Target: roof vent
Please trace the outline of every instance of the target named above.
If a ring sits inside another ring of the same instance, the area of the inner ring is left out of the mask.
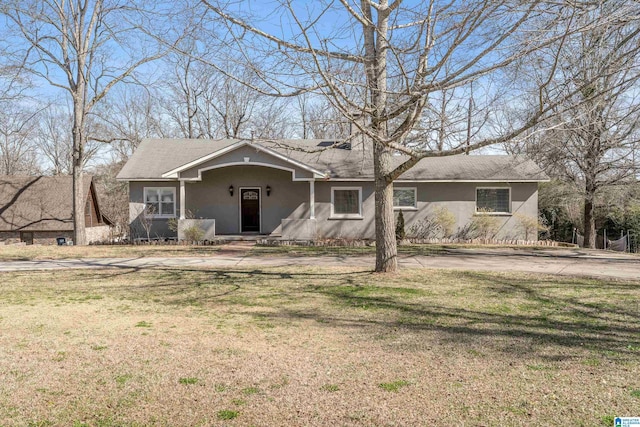
[[[323,141],[318,144],[319,147],[329,147],[333,146],[336,142],[337,141]]]

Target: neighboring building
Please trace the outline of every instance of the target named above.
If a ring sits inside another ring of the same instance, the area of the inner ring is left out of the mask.
[[[0,242],[7,243],[25,242],[27,244],[56,244],[58,238],[64,237],[68,241],[73,241],[73,225],[72,214],[73,196],[71,176],[0,176]],[[101,213],[92,177],[85,174],[83,181],[85,200],[85,220],[87,243],[106,241],[109,237],[109,227],[113,224]]]
[[[352,150],[350,145],[318,140],[285,140],[264,142],[233,140],[150,140],[143,141],[119,174],[117,179],[129,182],[132,236],[145,237],[144,224],[150,227],[151,238],[176,237],[168,220],[179,219],[179,230],[197,223],[206,231],[205,238],[209,239],[216,235],[261,234],[287,239],[348,238],[375,239],[373,165],[371,153],[362,148]],[[402,209],[407,229],[424,218],[438,206],[446,207],[456,218],[455,228],[463,228],[476,215],[494,215],[500,218],[499,238],[523,238],[515,213],[535,218],[538,214],[538,182],[548,180],[547,176],[530,160],[508,156],[461,156],[424,159],[394,182],[394,199],[397,210]]]

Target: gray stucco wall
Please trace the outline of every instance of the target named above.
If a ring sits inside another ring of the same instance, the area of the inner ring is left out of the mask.
[[[295,171],[296,178],[312,178],[313,174],[307,170],[296,167],[289,163],[272,155],[248,146],[245,146],[220,156],[182,172],[179,177],[189,179],[194,178],[198,178],[198,171],[221,166],[227,168],[226,164],[233,163],[258,163],[270,165],[280,168],[291,169]]]
[[[286,171],[258,166],[233,166],[207,171],[203,173],[201,182],[187,182],[186,187],[186,208],[193,213],[196,218],[212,218],[216,220],[216,234],[238,234],[240,230],[240,188],[261,188],[261,222],[263,234],[281,233],[281,220],[285,218],[304,219],[309,217],[309,183],[305,181],[292,181],[291,173]],[[231,184],[234,188],[234,194],[230,197],[229,190]],[[268,185],[272,190],[268,197],[265,190]]]
[[[315,208],[317,224],[317,232],[319,238],[359,238],[374,239],[375,235],[374,212],[375,208],[374,193],[374,184],[371,182],[346,182],[316,181],[315,188],[316,199]],[[362,187],[362,219],[331,219],[331,188],[341,188],[342,187]]]
[[[129,182],[130,209],[129,209],[131,236],[132,239],[139,238],[146,238],[146,233],[141,226],[142,214],[144,207],[144,187],[151,187],[174,188],[176,193],[176,215],[179,216],[180,197],[179,182],[143,181]],[[151,222],[151,229],[150,236],[152,239],[157,238],[176,237],[176,233],[168,229],[168,218],[154,218]]]
[[[403,209],[406,230],[425,217],[437,207],[446,207],[456,218],[454,229],[462,228],[471,221],[475,212],[477,187],[504,187],[511,188],[511,215],[497,215],[500,225],[497,238],[524,239],[524,233],[519,228],[519,220],[512,214],[517,213],[537,218],[538,213],[537,196],[537,183],[515,183],[508,185],[504,183],[396,183],[395,188],[415,187],[417,191],[417,209]],[[373,183],[367,182],[346,183],[345,182],[316,182],[316,213],[318,236],[329,238],[375,238],[374,210],[375,208]],[[331,187],[362,187],[363,219],[331,219]]]
[[[186,184],[186,208],[197,218],[210,218],[216,220],[216,235],[239,234],[239,200],[241,187],[261,188],[262,234],[281,235],[281,219],[309,219],[309,183],[305,181],[293,182],[291,172],[258,166],[248,166],[240,165],[209,170],[203,173],[201,182],[190,182]],[[315,181],[315,213],[317,238],[375,238],[374,217],[374,188],[372,182],[349,182]],[[509,187],[511,191],[511,212],[536,218],[538,213],[537,196],[537,183],[400,183],[396,183],[395,187],[417,187],[417,209],[402,209],[407,230],[439,206],[445,206],[456,218],[455,228],[463,227],[471,220],[475,212],[476,187]],[[361,219],[331,219],[331,191],[332,187],[362,187],[363,215]],[[144,187],[174,187],[176,191],[177,215],[179,215],[179,182],[130,182],[131,220],[135,221],[142,209]],[[524,239],[524,234],[519,226],[519,221],[514,215],[499,215],[500,229],[497,238]],[[176,235],[168,229],[166,219],[154,219],[151,237]],[[234,195],[230,197],[228,189],[231,184],[234,188]],[[266,185],[271,187],[271,196],[266,196]]]
[[[438,207],[446,207],[456,218],[454,229],[462,228],[471,221],[476,209],[476,187],[498,187],[511,189],[511,215],[496,215],[500,224],[499,231],[496,237],[500,239],[524,239],[524,232],[519,229],[519,220],[513,214],[517,213],[535,218],[538,216],[538,206],[537,199],[538,183],[532,183],[419,183],[415,184],[409,183],[397,183],[395,188],[408,187],[417,187],[417,210],[403,209],[406,230]]]

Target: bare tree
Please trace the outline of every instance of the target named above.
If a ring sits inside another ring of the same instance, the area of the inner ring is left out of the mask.
[[[302,129],[301,136],[305,139],[309,138],[315,139],[339,140],[348,138],[350,133],[350,128],[349,124],[336,108],[335,109],[323,96],[313,96],[313,94],[306,93],[297,97],[300,119]]]
[[[73,119],[71,111],[65,107],[57,107],[49,105],[45,107],[39,117],[34,142],[41,158],[42,168],[54,175],[70,175],[73,169],[72,158],[73,147],[72,136],[72,127]],[[89,138],[85,144],[83,152],[82,165],[83,170],[88,163],[96,157],[102,147],[98,141]],[[87,129],[91,129],[93,120],[87,119]]]
[[[129,228],[129,207],[128,186],[126,182],[115,180],[124,163],[123,159],[116,159],[110,162],[99,165],[92,170],[95,177],[94,181],[100,202],[100,206],[103,214],[113,222],[115,226],[115,236],[121,239],[125,237]]]
[[[81,245],[85,243],[84,228],[84,198],[82,182],[82,170],[88,137],[87,118],[91,112],[116,84],[134,77],[134,73],[144,64],[161,57],[162,53],[143,36],[154,27],[158,16],[140,6],[141,2],[117,0],[5,0],[0,7],[0,11],[7,25],[5,29],[9,43],[14,46],[13,57],[23,70],[49,83],[52,87],[63,90],[70,97],[73,113],[72,135],[73,149],[72,153],[74,242]]]
[[[595,28],[575,34],[566,40],[567,48],[558,53],[541,52],[539,63],[559,63],[558,71],[562,85],[548,85],[543,96],[563,99],[554,118],[554,126],[544,132],[533,135],[522,144],[527,152],[555,176],[573,183],[581,194],[584,202],[583,219],[585,246],[595,249],[596,241],[595,207],[597,198],[605,189],[635,180],[640,163],[636,155],[640,147],[640,58],[640,28],[635,20],[620,18],[613,21],[609,18],[616,13],[614,4],[602,3],[585,17],[600,23]]]
[[[89,142],[96,141],[107,143],[111,146],[111,152],[116,156],[116,160],[108,161],[107,164],[124,161],[133,153],[141,141],[145,138],[162,138],[175,136],[165,117],[163,117],[162,102],[157,93],[149,87],[137,85],[124,85],[114,88],[109,99],[97,106],[91,116],[93,124]]]
[[[571,17],[584,12],[561,2],[532,1],[526,2],[473,0],[462,2],[429,1],[408,3],[401,0],[317,1],[305,9],[289,1],[280,2],[280,9],[270,14],[281,17],[284,38],[264,29],[268,27],[248,2],[202,0],[217,22],[223,21],[229,30],[221,36],[234,53],[234,60],[241,56],[261,79],[260,84],[246,82],[251,88],[276,96],[293,96],[312,91],[321,94],[370,141],[374,164],[375,190],[376,272],[390,272],[398,269],[392,201],[392,182],[424,157],[452,155],[510,140],[536,125],[550,113],[554,103],[543,102],[521,114],[518,120],[505,120],[500,111],[495,110],[491,132],[478,132],[469,140],[465,137],[442,148],[410,143],[424,117],[433,113],[435,96],[474,84],[474,95],[477,106],[484,99],[492,98],[489,88],[492,81],[501,80],[506,67],[545,46],[561,43],[568,33],[592,25],[588,21],[576,26]],[[520,95],[512,91],[500,100],[502,104],[517,103]],[[624,16],[637,6],[624,4],[615,12],[615,16]],[[439,132],[441,120],[437,124],[431,131]],[[212,66],[224,71],[216,62],[209,62]],[[356,116],[363,116],[365,121],[355,121]],[[330,35],[327,28],[335,29]]]
[[[239,74],[244,82],[257,82],[259,78],[253,73],[236,67],[234,72],[221,73],[197,60],[193,56],[176,54],[167,57],[165,62],[169,65],[170,71],[163,79],[164,95],[162,95],[164,110],[175,126],[179,136],[189,138],[244,138],[256,137],[271,138],[282,137],[289,125],[285,113],[286,103],[281,100],[275,100],[256,92],[246,85],[231,78],[228,74]]]
[[[0,105],[0,174],[7,175],[34,175],[39,174],[38,160],[35,146],[33,142],[36,132],[38,111],[29,110],[15,102],[5,102]]]

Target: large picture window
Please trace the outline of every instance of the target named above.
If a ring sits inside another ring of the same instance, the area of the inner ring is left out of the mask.
[[[362,218],[362,192],[361,187],[333,187],[331,195],[332,207],[331,216],[335,218]]]
[[[176,192],[175,188],[169,187],[167,188],[145,188],[144,190],[145,206],[148,211],[148,213],[156,217],[175,217],[176,213]]]
[[[415,187],[407,187],[403,188],[402,187],[398,188],[393,188],[393,205],[394,209],[413,209],[417,208],[416,195],[417,192]]]
[[[476,213],[510,213],[511,211],[510,207],[511,203],[510,196],[510,188],[476,188]]]

